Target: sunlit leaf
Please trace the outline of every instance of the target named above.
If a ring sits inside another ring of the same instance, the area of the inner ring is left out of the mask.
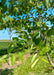
[[[36,65],[39,60],[38,57],[32,65],[31,68],[32,68]]]
[[[37,56],[37,54],[35,54],[32,59],[31,62],[32,63],[33,63]]]

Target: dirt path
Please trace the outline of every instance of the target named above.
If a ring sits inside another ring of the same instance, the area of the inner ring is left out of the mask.
[[[1,69],[12,69],[17,67],[17,65],[19,65],[23,64],[21,60],[18,60],[18,62],[17,60],[13,66],[8,65],[8,63],[5,63],[3,64]],[[28,60],[26,59],[28,58],[32,56],[32,54],[31,56],[28,52],[28,54],[24,55],[23,56],[24,61]]]

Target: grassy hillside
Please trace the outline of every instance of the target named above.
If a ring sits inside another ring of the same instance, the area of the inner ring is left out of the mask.
[[[0,56],[7,53],[7,49],[8,47],[9,41],[5,40],[0,40]]]
[[[1,42],[0,40],[0,49],[8,48],[8,46],[9,42]]]

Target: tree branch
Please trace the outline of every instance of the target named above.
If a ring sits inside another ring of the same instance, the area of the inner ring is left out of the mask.
[[[49,56],[48,52],[46,52],[47,57],[49,62],[54,69],[54,65]]]

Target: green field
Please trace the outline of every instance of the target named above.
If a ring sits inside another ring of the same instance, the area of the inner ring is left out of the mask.
[[[7,53],[7,49],[8,47],[9,41],[5,40],[0,40],[0,56]]]
[[[1,42],[0,40],[0,49],[8,48],[8,46],[9,42]]]

